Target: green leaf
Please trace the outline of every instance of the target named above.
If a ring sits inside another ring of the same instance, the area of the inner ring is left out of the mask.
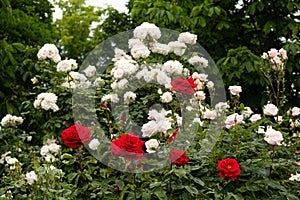
[[[206,25],[206,21],[204,17],[200,16],[199,18],[198,16],[198,23],[199,23],[201,27],[205,27]]]
[[[189,193],[193,195],[193,196],[198,194],[198,190],[194,187],[190,186],[185,186],[185,188]]]
[[[166,194],[165,191],[155,191],[154,193],[158,198],[160,200],[167,200],[168,199]]]
[[[206,185],[205,184],[202,180],[196,177],[193,177],[193,181],[202,186]]]

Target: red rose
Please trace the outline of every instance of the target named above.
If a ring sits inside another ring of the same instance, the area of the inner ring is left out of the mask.
[[[180,92],[188,96],[191,96],[197,90],[193,89],[197,86],[194,82],[193,78],[191,77],[187,78],[189,79],[183,79],[181,76],[175,79],[171,82],[172,88],[171,88],[172,90]]]
[[[120,119],[123,121],[126,121],[126,115],[127,114],[123,113]]]
[[[66,129],[61,133],[61,138],[65,145],[68,147],[73,148],[71,149],[79,148],[81,145],[86,144],[92,139],[90,135],[90,129],[79,124],[75,124]]]
[[[184,150],[171,150],[170,153],[170,158],[173,164],[179,165],[177,166],[183,165],[189,162],[189,160]]]
[[[237,178],[240,174],[240,168],[238,162],[234,159],[229,158],[222,160],[218,161],[218,167],[220,170],[219,176],[223,178],[230,178],[232,180],[236,180]]]
[[[176,130],[172,132],[172,134],[169,139],[169,142],[171,142],[176,139],[176,136],[179,130],[177,128]]]
[[[117,139],[112,141],[111,148],[114,155],[115,156],[122,156],[126,158],[126,160],[136,160],[144,157],[144,152],[142,148],[145,142],[139,139],[139,137],[134,135],[132,133],[130,134],[125,134],[121,136],[121,137]]]

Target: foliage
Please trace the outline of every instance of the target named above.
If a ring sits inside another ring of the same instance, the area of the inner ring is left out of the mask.
[[[41,44],[50,42],[53,40],[52,33],[52,10],[53,6],[47,1],[24,1],[20,0],[16,1],[2,0],[0,2],[0,26],[2,27],[0,31],[0,72],[1,76],[0,83],[1,87],[0,92],[0,98],[1,102],[0,109],[0,116],[4,116],[6,113],[19,114],[22,106],[21,104],[25,96],[26,96],[25,91],[31,87],[31,83],[30,78],[33,77],[37,69],[35,68],[36,54],[36,49],[33,48]]]

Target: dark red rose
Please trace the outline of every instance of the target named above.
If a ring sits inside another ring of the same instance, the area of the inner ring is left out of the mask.
[[[189,162],[189,159],[186,154],[184,150],[171,150],[170,153],[170,158],[173,164],[179,165],[177,166],[183,165]]]
[[[79,124],[75,124],[66,129],[61,133],[61,138],[65,145],[68,147],[73,148],[71,149],[79,148],[81,145],[86,144],[92,139],[90,135],[90,129]]]
[[[123,121],[126,121],[126,115],[127,114],[123,113],[120,119]]]
[[[112,141],[111,148],[114,155],[115,156],[121,156],[126,158],[126,160],[137,160],[144,157],[144,152],[142,148],[145,142],[139,139],[139,137],[134,135],[132,133],[130,134],[125,134],[121,136],[121,137],[117,139]]]
[[[101,102],[101,107],[104,109],[108,109],[108,106],[106,104],[102,103]]]
[[[173,131],[169,139],[169,142],[171,142],[175,140],[176,138],[176,136],[179,130],[177,129],[174,131]]]
[[[171,82],[172,88],[170,88],[174,91],[177,91],[182,93],[188,96],[191,96],[197,90],[193,89],[197,86],[194,82],[193,78],[191,77],[187,79],[183,79],[181,76],[175,79]]]
[[[234,159],[229,158],[222,160],[218,161],[218,168],[220,169],[219,176],[223,178],[228,178],[232,180],[236,180],[239,175],[240,175],[240,168],[238,162]]]

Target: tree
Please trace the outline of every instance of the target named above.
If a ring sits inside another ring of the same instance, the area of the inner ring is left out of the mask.
[[[22,103],[25,99],[24,91],[32,85],[30,80],[34,75],[36,71],[34,61],[37,61],[36,54],[37,52],[35,48],[42,44],[52,42],[53,40],[52,16],[53,8],[52,4],[47,1],[41,0],[0,0],[0,24],[1,28],[0,33],[0,86],[0,101],[2,102],[0,106],[0,117],[8,113],[13,114],[19,114]]]

